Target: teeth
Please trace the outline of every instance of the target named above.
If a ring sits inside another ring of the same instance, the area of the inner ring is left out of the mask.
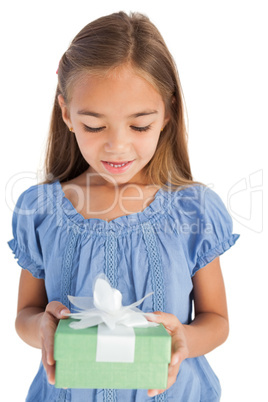
[[[125,165],[126,165],[126,163],[119,165],[115,165],[111,163],[107,162],[110,166],[114,167],[118,168],[116,167],[121,167]]]

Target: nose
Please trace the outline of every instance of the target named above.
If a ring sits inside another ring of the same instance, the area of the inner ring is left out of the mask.
[[[110,132],[107,136],[105,144],[105,151],[109,153],[118,154],[128,153],[130,146],[129,139],[125,130],[121,129],[117,129]]]

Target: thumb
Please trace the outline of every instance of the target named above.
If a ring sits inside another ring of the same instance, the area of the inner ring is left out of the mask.
[[[173,332],[177,329],[180,324],[179,320],[178,319],[175,315],[172,314],[159,311],[157,311],[153,313],[145,313],[145,315],[148,321],[152,321],[160,324],[160,323],[164,325],[169,331],[169,332]]]
[[[48,304],[45,311],[51,314],[55,317],[59,319],[68,318],[69,313],[70,315],[70,310],[64,305],[61,303],[57,301],[53,301],[49,303]]]

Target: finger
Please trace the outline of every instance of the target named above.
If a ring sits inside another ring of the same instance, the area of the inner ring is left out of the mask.
[[[167,389],[171,387],[175,382],[176,381],[179,370],[179,364],[175,365],[177,366],[170,366],[169,364],[168,374],[168,378],[167,385],[166,389],[149,389],[147,393],[148,395],[148,396],[152,397],[158,395],[162,393]]]
[[[48,366],[46,354],[45,348],[42,346],[42,362],[45,369],[47,372],[47,366]]]
[[[54,337],[58,322],[60,318],[63,318],[63,313],[69,310],[61,303],[56,301],[52,301],[47,305],[43,319],[42,324],[41,331],[43,342],[43,346],[45,350],[45,353],[44,357],[47,365],[52,366],[55,364],[54,355]],[[47,368],[47,372],[51,372],[51,369]]]
[[[176,381],[179,370],[179,366],[177,364],[176,368],[175,366],[170,366],[170,369],[168,377],[167,385],[167,389],[169,389]]]
[[[170,362],[170,366],[173,367],[178,365],[178,363],[179,365],[181,361],[180,360],[180,356],[178,352],[176,353],[172,353]]]
[[[179,364],[174,365],[176,366],[171,366],[169,363],[168,374],[167,386],[166,389],[149,389],[147,393],[149,397],[153,397],[162,393],[167,389],[171,387],[175,382],[179,371]]]
[[[49,383],[53,385],[55,384],[55,363],[54,365],[48,366],[47,374],[48,380]]]
[[[44,321],[43,325],[42,330],[43,348],[45,349],[45,354],[46,362],[48,365],[52,365],[55,363],[54,356],[54,338],[58,320],[53,317],[49,314],[45,313],[47,317]]]
[[[47,304],[46,311],[47,312],[51,314],[55,317],[59,319],[67,318],[69,316],[65,315],[70,313],[70,311],[66,306],[61,303],[57,301],[53,301]]]
[[[169,364],[168,372],[168,376],[167,385],[166,389],[149,389],[147,393],[148,395],[148,396],[152,397],[158,395],[162,393],[167,389],[171,387],[175,382],[176,381],[179,370],[180,364],[178,363],[175,365],[173,365]]]
[[[44,368],[46,372],[47,378],[49,383],[53,385],[54,383],[55,385],[55,364],[51,365],[48,364],[47,359],[47,355],[46,351],[44,347],[42,347],[42,361]]]
[[[47,362],[47,356],[46,351],[43,345],[42,350],[42,362],[47,375],[48,378],[49,369],[49,366]]]
[[[170,388],[176,381],[179,370],[180,365],[183,360],[183,354],[181,348],[177,349],[177,345],[175,344],[174,350],[176,350],[176,352],[172,354],[171,361],[169,365],[168,372],[167,388],[166,389]],[[149,391],[148,389],[148,396],[152,397],[160,394],[164,392],[165,390],[154,389],[150,389]]]
[[[52,365],[55,363],[54,356],[54,334],[56,330],[57,324],[53,322],[48,322],[42,333],[42,355],[43,363],[48,365]]]
[[[54,355],[54,335],[55,331],[53,331],[45,338],[44,343],[44,347],[46,351],[46,354],[47,364],[51,366],[55,364]]]
[[[172,314],[166,313],[159,311],[157,311],[153,313],[145,313],[145,317],[146,317],[148,321],[150,321],[163,324],[168,331],[173,333],[176,330],[180,324],[180,322],[176,316]]]
[[[178,364],[180,365],[184,359],[185,360],[189,355],[189,351],[184,339],[179,335],[174,335],[172,341],[172,346],[171,357],[170,366],[174,366]]]
[[[58,323],[58,319],[57,319],[52,315],[45,311],[42,322],[41,330],[42,344],[43,349],[44,347],[45,353],[46,362],[48,365],[52,365],[55,363],[54,358],[54,337],[55,333]]]
[[[147,393],[149,397],[153,397],[165,391],[164,389],[159,389],[161,390],[157,389],[149,389],[147,392]]]
[[[180,347],[179,342],[176,342],[173,338],[171,354],[170,366],[176,366],[176,365],[181,363],[182,359],[182,355],[180,353]]]
[[[168,377],[171,376],[171,377],[175,375],[177,376],[179,369],[179,364],[173,366],[171,365],[169,365],[168,370]]]

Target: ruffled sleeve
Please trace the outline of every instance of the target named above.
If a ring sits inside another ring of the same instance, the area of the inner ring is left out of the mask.
[[[31,272],[34,277],[43,279],[45,277],[43,263],[42,252],[37,229],[40,219],[40,215],[38,212],[39,205],[38,200],[38,186],[32,186],[21,194],[19,197],[13,212],[12,225],[13,239],[7,242],[7,243],[13,252],[18,263],[23,269],[26,269]]]
[[[189,236],[188,238],[187,236],[189,253],[189,267],[191,276],[194,276],[199,269],[205,266],[233,246],[240,236],[239,234],[233,234],[233,224],[232,219],[219,195],[214,191],[207,187],[200,186],[195,188],[195,197],[192,196],[193,204],[191,217],[191,228]],[[198,197],[196,191],[198,188]],[[193,215],[194,217],[194,225],[193,222]]]

